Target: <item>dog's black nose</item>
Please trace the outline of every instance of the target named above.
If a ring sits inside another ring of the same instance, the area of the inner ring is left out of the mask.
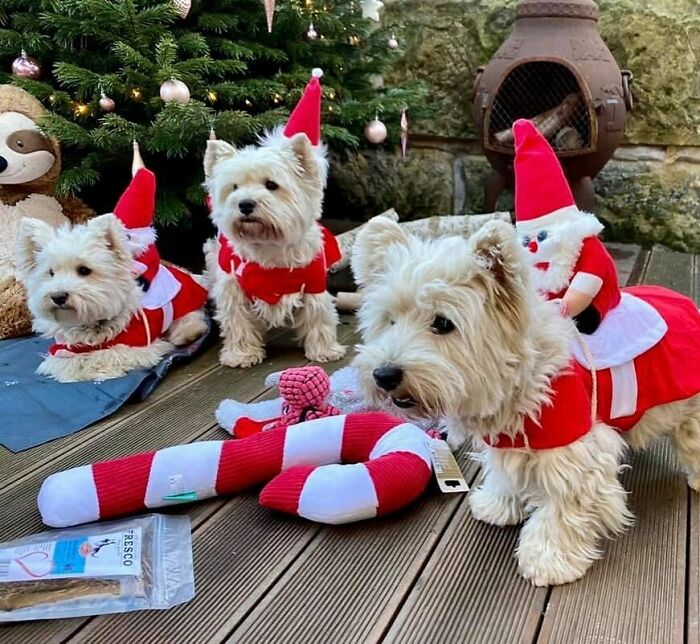
[[[239,209],[242,214],[246,215],[250,215],[254,210],[257,204],[254,200],[243,200],[239,202]]]
[[[51,294],[51,299],[57,306],[61,306],[65,304],[68,299],[69,295],[67,292],[59,292]]]
[[[403,371],[401,368],[394,366],[383,366],[373,370],[373,376],[378,386],[387,391],[391,391],[397,388],[400,384],[403,378]]]
[[[8,163],[6,159],[2,156],[0,156],[0,173],[4,171],[8,166]]]

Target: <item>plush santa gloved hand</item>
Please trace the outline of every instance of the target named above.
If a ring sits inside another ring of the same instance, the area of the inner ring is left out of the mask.
[[[591,334],[596,330],[608,312],[619,304],[621,296],[614,261],[597,236],[604,227],[594,215],[580,211],[576,205],[570,188],[555,153],[547,141],[530,121],[518,120],[513,127],[515,142],[516,226],[534,271],[535,284],[539,291],[549,299],[558,300],[563,314],[573,317],[581,333]]]

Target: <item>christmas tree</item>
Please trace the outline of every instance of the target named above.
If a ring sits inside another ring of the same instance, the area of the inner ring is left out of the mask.
[[[162,225],[186,223],[192,213],[202,209],[202,156],[211,128],[218,137],[239,144],[252,143],[261,132],[282,122],[298,99],[314,66],[324,69],[324,139],[333,149],[346,149],[361,145],[363,127],[377,114],[389,125],[390,140],[396,141],[402,109],[419,109],[423,93],[419,86],[382,88],[381,73],[394,56],[392,34],[364,16],[360,0],[278,0],[270,32],[265,13],[274,2],[258,0],[1,0],[0,11],[0,82],[16,83],[39,98],[53,113],[40,123],[46,133],[57,137],[63,145],[64,169],[57,191],[85,195],[98,211],[109,211],[128,178],[132,139],[138,140],[147,164],[159,178],[157,221]],[[19,78],[9,72],[21,50],[41,65],[40,78]],[[381,3],[365,0],[370,8]]]

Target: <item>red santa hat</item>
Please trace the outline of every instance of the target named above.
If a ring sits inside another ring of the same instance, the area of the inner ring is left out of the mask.
[[[154,221],[156,183],[155,175],[149,170],[144,167],[139,167],[135,172],[131,182],[122,195],[114,209],[114,214],[121,222],[126,230],[129,240],[129,245],[135,260],[135,274],[144,276],[150,283],[160,267],[160,257],[155,245],[156,233],[153,225]]]
[[[296,134],[304,132],[308,137],[312,145],[316,146],[320,144],[321,122],[321,107],[322,91],[320,82],[323,72],[320,68],[313,68],[312,77],[308,83],[301,98],[291,114],[283,132],[284,136],[290,138]]]
[[[591,215],[582,212],[577,208],[573,195],[556,154],[547,141],[530,120],[520,119],[514,123],[513,128],[515,143],[515,203],[516,225],[519,232],[529,235],[550,227],[592,219]]]

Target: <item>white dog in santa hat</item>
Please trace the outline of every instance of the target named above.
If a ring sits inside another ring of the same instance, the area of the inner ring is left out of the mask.
[[[579,234],[579,244],[564,244],[570,273],[576,264],[575,252],[597,228],[592,217],[578,212],[554,152],[532,124],[520,122],[515,128],[516,211],[519,220],[536,221],[525,243],[510,225],[500,222],[489,223],[468,239],[450,238],[428,242],[409,237],[395,222],[378,216],[359,233],[351,259],[356,281],[363,286],[363,303],[359,314],[363,343],[355,362],[366,397],[379,406],[391,401],[397,414],[443,418],[453,448],[470,436],[483,455],[484,481],[469,495],[473,517],[495,525],[523,524],[516,553],[521,574],[538,586],[576,581],[602,554],[600,538],[620,532],[632,522],[624,490],[617,477],[625,446],[622,432],[635,447],[663,434],[671,436],[692,489],[700,490],[700,315],[693,301],[660,287],[631,287],[619,292],[616,281],[606,284],[610,299],[619,300],[587,341],[595,346],[597,333],[612,324],[608,352],[597,350],[605,361],[592,373],[584,357],[572,357],[576,328],[562,312],[568,308],[547,301],[536,292],[548,275],[543,266],[532,270],[525,250],[541,230],[538,242],[567,238],[567,224]],[[574,306],[587,305],[581,294],[595,301],[600,263],[581,263],[574,273]],[[560,259],[555,248],[538,260],[556,268]],[[602,280],[614,277],[614,263],[605,259]],[[593,403],[594,372],[597,384],[597,406]],[[645,309],[645,316],[624,313]],[[566,288],[566,281],[551,288]]]
[[[56,340],[37,371],[63,382],[100,380],[122,376],[132,369],[153,367],[176,345],[188,344],[207,331],[207,325],[203,308],[207,298],[207,291],[185,271],[162,264],[156,245],[153,224],[156,185],[153,173],[140,166],[112,213],[100,216],[84,224],[55,230],[38,220],[27,219],[22,223],[17,250],[20,276],[26,287],[35,330]]]
[[[323,362],[339,360],[345,353],[345,348],[338,344],[336,330],[338,319],[333,300],[326,288],[327,271],[341,256],[333,235],[319,223],[327,171],[326,151],[320,140],[321,87],[319,81],[321,70],[314,70],[313,76],[286,126],[265,136],[259,145],[237,149],[224,141],[209,140],[205,157],[205,171],[213,219],[220,236],[205,245],[208,274],[212,282],[211,290],[223,339],[220,362],[231,367],[246,367],[260,363],[265,357],[264,334],[268,328],[291,324],[296,328],[303,342],[306,356],[313,361]]]

